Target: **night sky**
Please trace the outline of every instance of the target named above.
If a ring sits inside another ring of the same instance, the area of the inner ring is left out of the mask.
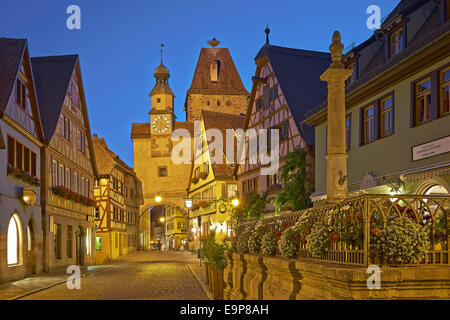
[[[366,10],[369,5],[378,5],[381,9],[381,17],[386,16],[397,4],[399,0],[283,1],[230,0],[226,1],[204,0],[183,1],[151,0],[108,1],[92,0],[43,0],[7,1],[1,0],[0,5],[0,37],[28,38],[31,56],[43,56],[65,54],[79,54],[92,132],[106,138],[109,147],[125,161],[133,167],[133,150],[130,138],[131,122],[149,122],[150,99],[148,95],[154,84],[153,71],[160,61],[160,44],[165,43],[164,62],[171,72],[170,84],[175,96],[175,110],[178,121],[186,121],[183,108],[186,91],[190,86],[201,47],[208,47],[206,42],[214,37],[221,41],[220,47],[228,47],[247,90],[251,92],[251,79],[255,69],[254,57],[265,41],[264,28],[269,24],[271,44],[311,50],[328,51],[333,30],[341,31],[343,45],[360,44],[373,33],[366,26],[367,15]],[[70,30],[66,28],[67,6],[75,4],[81,8],[81,30]]]

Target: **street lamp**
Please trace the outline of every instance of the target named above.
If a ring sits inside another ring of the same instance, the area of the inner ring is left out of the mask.
[[[160,217],[160,219],[159,219],[161,223],[164,223],[165,219],[164,217]]]
[[[184,204],[187,209],[188,209],[192,208],[193,202],[193,200],[189,198],[188,198],[184,200]]]
[[[155,196],[155,201],[158,203],[160,203],[162,200],[161,194],[160,196],[159,194]]]
[[[235,198],[233,199],[232,200],[232,204],[235,208],[236,207],[239,205],[239,199]]]

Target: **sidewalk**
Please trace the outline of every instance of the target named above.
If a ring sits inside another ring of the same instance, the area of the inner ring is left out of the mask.
[[[197,280],[199,284],[200,284],[210,300],[213,300],[213,296],[206,282],[205,266],[202,262],[202,264],[200,267],[200,263],[196,253],[191,253],[196,262],[186,264]]]
[[[0,285],[0,300],[14,300],[49,288],[62,283],[66,282],[70,274],[65,273],[66,270],[49,273],[45,273],[26,278],[16,281],[5,283]],[[81,267],[81,276],[84,277],[91,274],[112,268],[112,265],[100,265],[96,266]]]

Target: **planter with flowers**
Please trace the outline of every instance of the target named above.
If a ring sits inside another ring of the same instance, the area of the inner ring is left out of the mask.
[[[67,188],[61,186],[52,187],[51,191],[54,195],[58,196],[67,200],[71,200],[85,205],[88,206],[95,206],[96,203],[95,200],[89,198],[78,194],[74,192]]]
[[[15,178],[21,180],[21,182],[25,183],[25,184],[34,186],[39,187],[40,185],[40,180],[29,172],[20,169],[20,168],[13,166],[10,164],[8,164],[7,169],[7,175]]]

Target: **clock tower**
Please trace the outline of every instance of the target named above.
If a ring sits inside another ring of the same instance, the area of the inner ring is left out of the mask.
[[[151,128],[151,135],[169,135],[172,133],[174,121],[174,110],[173,103],[175,97],[169,85],[168,80],[170,76],[168,68],[163,65],[162,56],[162,49],[163,45],[161,45],[161,64],[155,69],[154,74],[156,81],[155,85],[150,94],[151,102],[151,110],[149,111]]]

